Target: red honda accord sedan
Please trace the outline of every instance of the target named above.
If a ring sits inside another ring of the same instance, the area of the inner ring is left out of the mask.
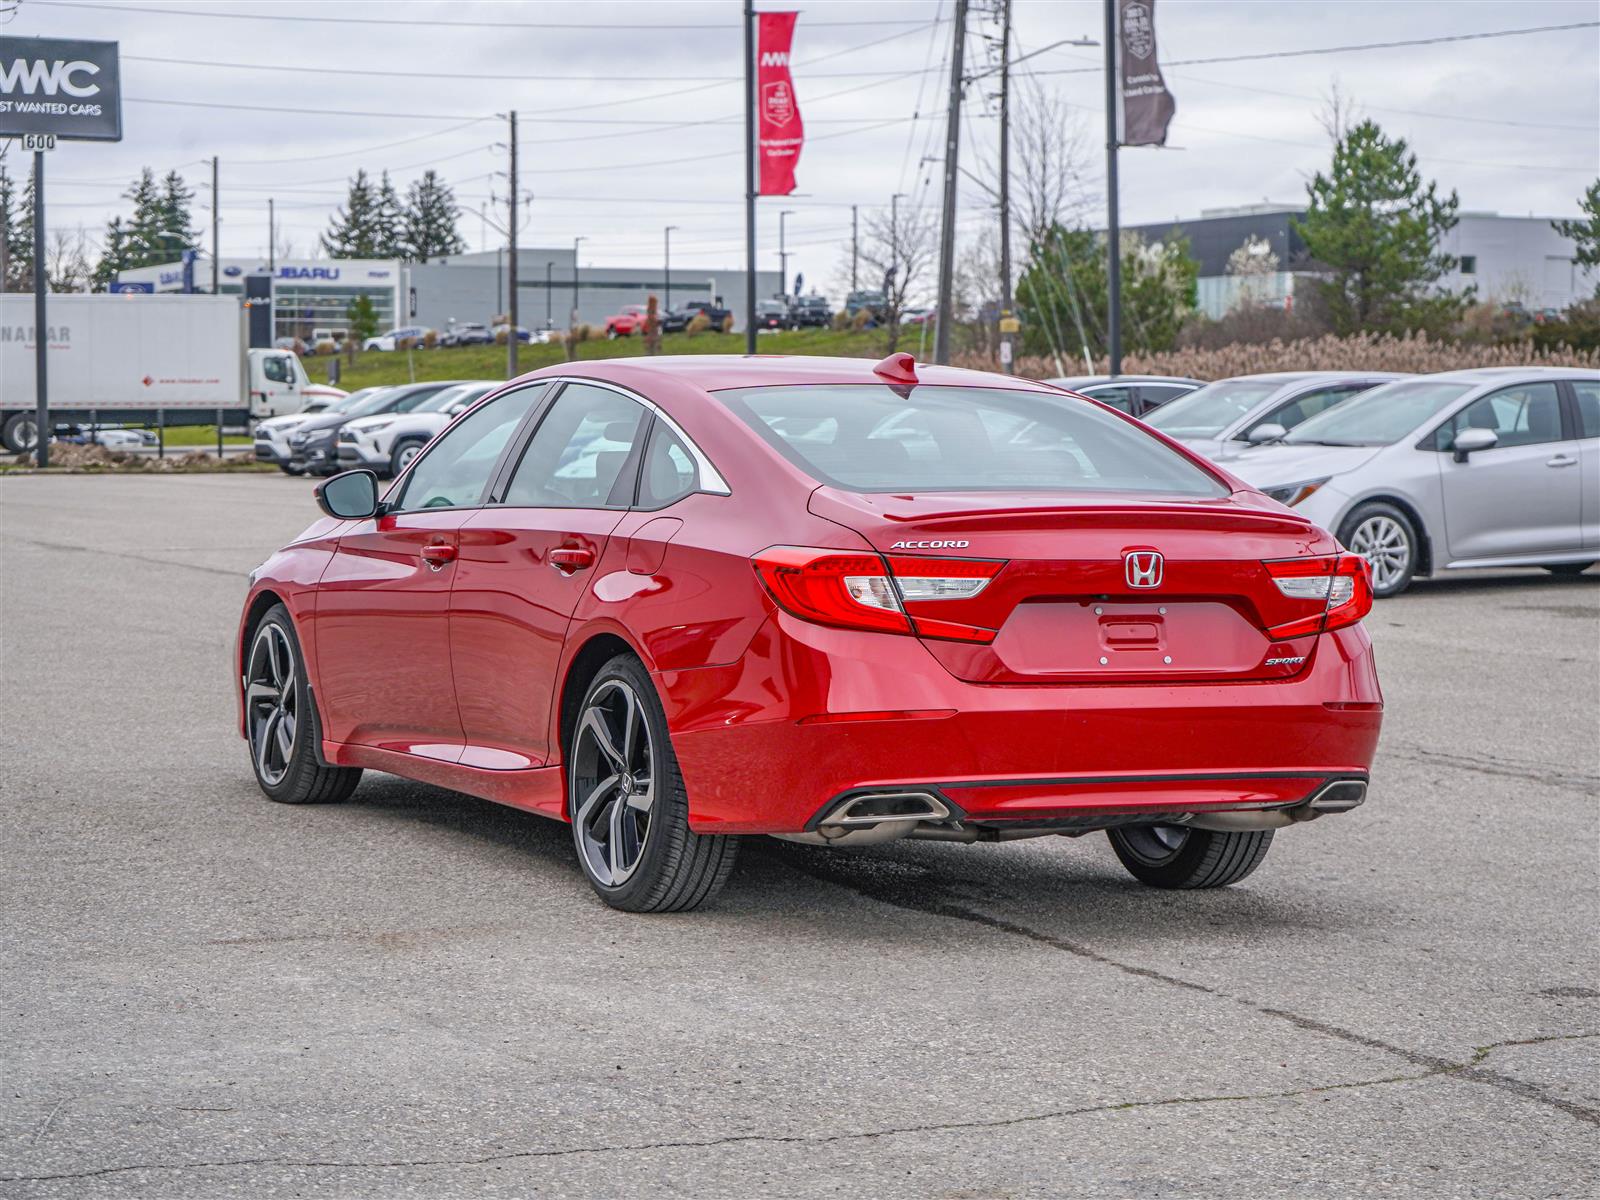
[[[1383,706],[1363,617],[1372,605],[1366,564],[1308,521],[1120,412],[1040,383],[920,364],[901,354],[882,361],[781,357],[665,357],[566,364],[519,377],[459,416],[385,492],[365,470],[323,481],[316,496],[327,515],[254,571],[238,637],[240,723],[262,791],[285,804],[344,799],[369,767],[570,821],[581,869],[606,903],[631,911],[689,910],[713,897],[729,875],[741,835],[763,834],[836,847],[914,838],[976,842],[1104,830],[1130,873],[1158,888],[1214,887],[1240,881],[1260,863],[1276,830],[1362,804]]]

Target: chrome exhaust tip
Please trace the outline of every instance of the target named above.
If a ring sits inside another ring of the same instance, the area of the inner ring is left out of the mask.
[[[940,822],[951,818],[951,809],[932,793],[917,791],[867,793],[858,795],[843,802],[819,822],[818,830],[826,836],[830,830],[845,830],[888,823]]]
[[[1333,781],[1327,784],[1306,802],[1304,807],[1317,814],[1345,812],[1362,805],[1365,801],[1368,785],[1365,780],[1348,779]]]

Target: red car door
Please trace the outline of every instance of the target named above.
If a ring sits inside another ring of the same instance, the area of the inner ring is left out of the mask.
[[[650,414],[622,392],[593,383],[567,384],[543,415],[507,478],[497,502],[472,515],[463,527],[450,610],[453,674],[466,745],[462,763],[489,769],[516,769],[550,764],[560,756],[550,740],[556,680],[569,620],[583,594],[622,566],[609,561],[623,550],[608,539],[632,503],[638,457]]]
[[[360,522],[341,538],[320,583],[314,625],[317,665],[315,688],[326,738],[453,762],[460,758],[463,736],[452,680],[448,617],[450,591],[456,575],[462,525],[481,504],[502,452],[543,388],[537,387],[501,396],[473,411],[435,440],[390,493],[381,516]]]

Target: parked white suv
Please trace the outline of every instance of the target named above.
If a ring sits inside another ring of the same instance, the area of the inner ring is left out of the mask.
[[[308,407],[301,412],[270,418],[256,422],[253,428],[254,452],[257,461],[274,463],[288,474],[303,474],[303,468],[292,467],[293,454],[289,442],[290,435],[308,419],[330,412],[340,411],[361,403],[375,393],[386,389],[380,387],[371,387],[341,396],[315,409]]]
[[[424,347],[426,337],[434,331],[426,327],[418,326],[396,328],[364,340],[361,347],[365,351],[393,352],[409,342],[420,348]]]
[[[350,421],[339,430],[337,452],[340,468],[366,467],[385,477],[399,474],[432,438],[436,435],[460,412],[504,381],[473,381],[446,388],[408,412],[379,414]]]

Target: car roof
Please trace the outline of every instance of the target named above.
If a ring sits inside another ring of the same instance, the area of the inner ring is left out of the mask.
[[[653,380],[668,380],[690,384],[708,392],[748,387],[815,384],[884,384],[884,378],[873,373],[878,360],[860,358],[760,354],[752,355],[677,355],[606,359],[554,364],[523,376],[529,380],[554,376],[579,376],[644,388]],[[1056,392],[1038,381],[968,369],[917,363],[914,368],[921,385],[963,386]]]
[[[1203,381],[1188,377],[1136,374],[1122,374],[1117,376],[1103,375],[1092,375],[1050,378],[1045,381],[1055,386],[1069,388],[1116,383],[1162,383],[1202,385]]]
[[[1478,384],[1503,381],[1516,378],[1551,379],[1577,378],[1586,379],[1600,378],[1600,372],[1590,368],[1525,366],[1527,367],[1495,367],[1473,368],[1434,373],[1420,378]]]

